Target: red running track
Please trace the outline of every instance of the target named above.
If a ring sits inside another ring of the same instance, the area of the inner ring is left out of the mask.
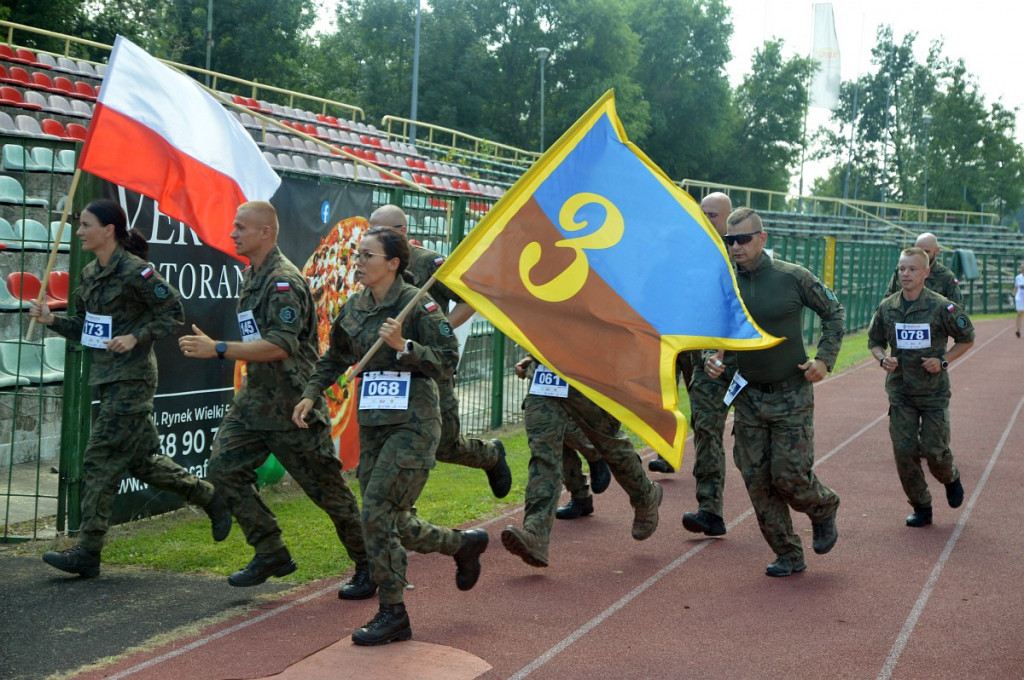
[[[825,557],[811,552],[811,526],[805,515],[794,515],[806,547],[808,571],[782,580],[765,577],[764,566],[773,558],[756,525],[739,473],[730,465],[725,494],[728,536],[703,540],[681,528],[681,514],[696,509],[693,480],[688,470],[672,475],[653,475],[666,486],[660,525],[652,539],[638,543],[629,537],[632,509],[616,484],[597,498],[595,515],[571,522],[556,521],[547,569],[531,568],[502,549],[498,535],[506,522],[521,522],[521,506],[481,525],[492,535],[479,584],[467,594],[455,589],[452,559],[437,555],[410,555],[409,575],[415,586],[406,597],[414,631],[414,641],[364,649],[350,644],[349,633],[374,615],[375,601],[353,603],[336,600],[337,580],[314,583],[232,620],[150,652],[137,654],[81,678],[123,679],[376,678],[754,678],[1003,679],[1024,677],[1024,617],[1022,595],[1024,453],[1024,342],[1014,336],[1011,319],[978,322],[976,348],[952,366],[952,448],[966,488],[966,502],[956,511],[945,506],[943,487],[929,477],[935,503],[935,525],[917,530],[903,525],[908,507],[892,462],[882,370],[871,360],[816,385],[817,475],[841,495],[838,545]]]

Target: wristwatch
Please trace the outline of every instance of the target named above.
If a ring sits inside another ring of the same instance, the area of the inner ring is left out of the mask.
[[[942,370],[948,369],[949,363],[943,356],[941,359],[940,357],[940,365]]]
[[[215,348],[217,355],[219,359],[225,359],[225,354],[227,350],[227,343],[223,341],[216,342]]]
[[[407,339],[403,350],[397,351],[396,356],[397,359],[401,359],[405,356],[412,353],[413,349],[413,341]]]

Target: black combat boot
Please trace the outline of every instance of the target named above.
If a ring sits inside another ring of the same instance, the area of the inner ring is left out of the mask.
[[[474,529],[461,532],[461,545],[454,557],[457,569],[456,574],[456,584],[459,590],[467,591],[473,588],[479,577],[481,569],[479,557],[486,549],[489,541],[489,537],[485,530]]]
[[[932,507],[924,507],[920,508],[914,507],[914,513],[906,517],[906,525],[912,527],[923,527],[932,524]]]
[[[353,632],[351,639],[354,644],[364,646],[373,646],[386,644],[397,641],[406,641],[412,638],[412,629],[404,603],[390,604],[392,605],[382,603],[377,614],[367,624]]]
[[[957,508],[963,503],[964,497],[964,489],[960,477],[945,486],[947,501],[951,508]]]
[[[558,507],[556,511],[556,519],[570,520],[593,514],[594,510],[593,501],[593,496],[589,496],[581,499],[572,498],[567,505]]]
[[[648,469],[651,471],[663,473],[675,473],[676,470],[663,458],[659,455],[648,463]]]
[[[369,570],[365,567],[357,567],[355,572],[351,578],[342,586],[338,592],[338,598],[346,600],[362,600],[367,599],[374,595],[377,590],[377,586],[373,581],[370,575]]]
[[[202,508],[211,520],[211,530],[212,536],[215,542],[220,542],[226,539],[230,532],[232,527],[232,516],[226,502],[219,494],[215,493],[213,499]]]
[[[600,494],[606,490],[610,484],[612,475],[606,460],[602,459],[592,463],[588,462],[590,473],[590,485],[591,489],[594,494]]]
[[[713,513],[701,509],[696,513],[685,513],[682,518],[683,527],[688,531],[695,533],[702,533],[708,536],[720,536],[726,534],[726,528],[723,518]]]
[[[229,584],[236,587],[248,587],[263,584],[270,576],[283,577],[296,571],[297,567],[286,547],[271,553],[257,553],[247,566],[241,570],[235,572],[228,577]]]
[[[48,551],[43,554],[43,560],[48,564],[64,572],[76,574],[89,578],[98,576],[100,572],[100,552],[89,550],[79,545],[65,551]]]
[[[498,460],[495,466],[486,472],[490,487],[494,496],[499,499],[507,496],[511,489],[512,477],[511,472],[506,460],[506,456],[504,447],[501,441],[497,439],[492,439],[491,443],[497,448],[499,456]]]

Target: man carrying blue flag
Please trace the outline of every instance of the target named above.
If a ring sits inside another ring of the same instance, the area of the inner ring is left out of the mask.
[[[728,390],[735,407],[735,432],[734,460],[743,477],[763,535],[777,557],[766,569],[767,576],[784,577],[806,570],[801,539],[793,530],[790,508],[808,515],[812,522],[814,552],[824,554],[831,550],[839,537],[835,519],[840,502],[838,495],[819,481],[814,472],[814,404],[812,383],[822,380],[836,361],[844,332],[845,312],[832,291],[804,267],[774,259],[764,252],[767,235],[757,211],[743,207],[729,215],[725,242],[735,265],[739,292],[752,318],[765,331],[784,340],[771,348],[737,353],[738,367]],[[801,338],[801,318],[805,306],[820,316],[822,328],[816,357],[808,360]],[[714,379],[723,373],[724,367],[714,352],[706,352],[704,371]]]

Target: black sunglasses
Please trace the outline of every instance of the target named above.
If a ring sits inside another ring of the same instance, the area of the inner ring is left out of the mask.
[[[762,233],[762,229],[757,231],[745,234],[729,235],[724,236],[723,239],[726,245],[731,247],[732,245],[737,244],[744,245],[750,242],[756,234]]]

